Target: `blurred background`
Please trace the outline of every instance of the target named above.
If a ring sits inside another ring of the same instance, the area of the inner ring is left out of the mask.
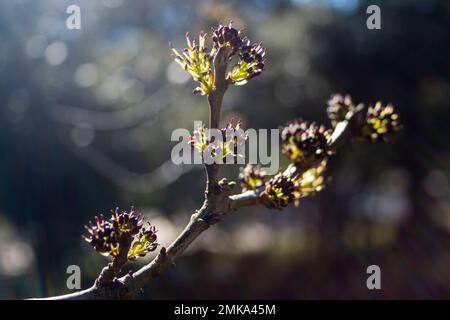
[[[267,49],[266,71],[243,87],[230,87],[224,100],[224,118],[242,118],[246,128],[276,128],[295,116],[326,123],[326,101],[332,93],[350,93],[356,103],[392,102],[400,114],[405,129],[393,144],[349,145],[332,159],[328,173],[334,178],[327,190],[279,213],[260,207],[247,208],[231,215],[202,235],[173,269],[146,289],[143,298],[303,299],[328,298],[450,298],[450,3],[446,1],[271,0],[227,1],[183,0],[176,1],[126,0],[12,0],[0,2],[0,299],[13,299],[66,293],[67,265],[77,264],[82,268],[82,288],[89,287],[107,261],[82,240],[83,227],[95,215],[119,207],[127,209],[132,205],[158,227],[161,244],[168,246],[203,201],[204,173],[202,166],[174,166],[170,160],[172,129],[193,127],[193,120],[207,120],[206,99],[190,94],[196,84],[170,58],[169,41],[177,48],[185,47],[184,33],[189,30],[193,36],[231,18],[254,42],[262,42]],[[366,289],[366,268],[373,263],[381,267],[382,291]],[[66,8],[73,3],[81,7],[82,30],[66,29]],[[366,8],[372,3],[381,6],[381,30],[366,29]],[[223,175],[237,179],[238,166],[226,166]],[[134,269],[149,261],[149,257],[126,268]]]

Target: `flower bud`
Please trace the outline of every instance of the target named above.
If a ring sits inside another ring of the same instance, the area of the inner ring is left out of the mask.
[[[374,107],[369,106],[366,117],[366,121],[362,128],[361,133],[361,138],[366,141],[372,141],[370,142],[380,141],[387,142],[392,137],[394,133],[400,130],[401,126],[399,120],[398,114],[394,112],[394,107],[390,104],[383,106],[381,102],[377,102]]]
[[[141,214],[136,214],[134,210],[119,212],[118,207],[112,213],[111,217],[108,221],[101,215],[95,218],[95,225],[90,222],[90,226],[85,226],[89,236],[84,236],[85,240],[92,245],[94,249],[102,255],[109,256],[115,258],[120,254],[122,249],[121,244],[126,243],[131,243],[131,248],[127,255],[130,260],[134,260],[139,256],[143,256],[148,252],[153,251],[157,246],[156,228],[153,226],[143,227],[143,218]],[[130,254],[132,247],[134,251]]]
[[[297,199],[304,197],[309,196],[321,191],[325,188],[326,183],[325,179],[323,175],[325,170],[326,170],[327,160],[323,160],[318,166],[307,170],[297,178],[295,179],[297,195]]]
[[[327,103],[328,105],[327,112],[330,119],[333,127],[338,123],[344,120],[349,111],[355,111],[355,106],[353,103],[350,95],[343,96],[339,94],[336,94],[331,96]]]
[[[254,190],[264,185],[265,181],[265,177],[266,173],[263,171],[259,165],[255,165],[247,164],[243,170],[241,167],[241,171],[239,175],[239,179],[243,192],[250,190]]]
[[[214,49],[217,51],[220,47],[225,47],[229,48],[228,57],[229,58],[234,55],[234,53],[238,51],[242,45],[243,41],[240,36],[241,31],[236,29],[232,26],[233,22],[231,21],[228,26],[219,25],[217,28],[213,29],[212,39],[214,43]]]
[[[286,206],[295,199],[295,192],[296,192],[294,180],[280,173],[279,173],[266,183],[265,190],[260,194],[260,198],[263,204],[269,208],[274,208],[279,209]]]
[[[239,52],[238,63],[233,66],[227,77],[233,84],[238,85],[242,85],[246,83],[251,79],[261,74],[264,69],[264,58],[266,50],[261,44],[256,44],[250,45],[250,41],[247,40],[246,44],[241,47]]]
[[[288,123],[286,127],[282,128],[281,134],[282,146],[282,153],[287,156],[292,163],[299,164],[313,160],[314,160],[314,157],[321,155],[324,153],[328,153],[327,146],[328,139],[330,139],[331,131],[326,129],[323,125],[319,126],[313,122],[311,123],[299,119],[295,119]]]
[[[212,55],[211,53],[207,51],[205,44],[206,33],[201,32],[199,36],[198,45],[195,40],[191,41],[189,33],[186,33],[186,37],[187,47],[180,54],[176,49],[172,48],[173,56],[174,60],[186,71],[192,76],[194,80],[201,85],[193,90],[194,94],[198,93],[202,95],[208,94],[212,88],[213,82],[213,73],[211,69]]]
[[[157,229],[148,222],[148,226],[141,229],[135,238],[128,253],[128,260],[135,260],[139,257],[144,257],[146,254],[155,250],[159,244],[157,242],[157,234],[156,236]]]
[[[236,157],[240,156],[238,147],[244,145],[248,135],[241,128],[242,124],[240,119],[237,122],[235,126],[233,117],[228,124],[224,128],[220,129],[221,135],[222,133],[221,141],[211,141],[208,132],[209,130],[203,126],[194,131],[192,136],[189,137],[189,144],[203,156],[205,152],[210,152],[211,156],[215,158],[218,154],[222,155],[222,160],[225,161],[228,156]]]

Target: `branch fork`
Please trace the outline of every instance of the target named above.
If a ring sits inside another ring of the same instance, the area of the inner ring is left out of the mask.
[[[192,214],[188,223],[175,240],[167,248],[162,246],[156,257],[149,263],[138,270],[119,277],[124,265],[130,259],[127,255],[133,244],[133,237],[122,237],[119,245],[120,249],[111,263],[104,267],[92,287],[75,293],[47,298],[54,300],[87,299],[130,299],[142,292],[142,288],[174,266],[176,261],[197,237],[211,226],[217,223],[227,214],[243,207],[262,204],[268,207],[279,208],[268,204],[262,197],[268,186],[263,184],[255,188],[236,194],[232,194],[236,183],[225,178],[219,180],[220,165],[215,164],[205,165],[206,178],[205,197],[202,207]],[[311,124],[311,127],[303,127],[297,122],[291,123],[292,132],[288,130],[287,135],[291,159],[301,157],[302,163],[292,162],[278,177],[279,184],[292,187],[292,177],[300,177],[309,170],[315,168],[332,153],[355,137],[359,137],[363,131],[367,139],[379,139],[399,129],[397,117],[390,105],[384,108],[379,102],[374,108],[368,108],[361,104],[354,106],[349,96],[334,95],[329,102],[328,114],[333,123],[333,131],[329,134]],[[240,38],[240,32],[233,28],[230,23],[230,27],[220,26],[214,31],[213,38],[215,44],[212,56],[205,51],[205,34],[201,33],[198,47],[187,35],[188,47],[183,55],[172,49],[176,61],[202,86],[198,91],[203,95],[207,95],[209,110],[209,129],[219,129],[222,101],[229,84],[241,85],[263,71],[265,50],[260,44],[250,45],[249,40]],[[299,153],[297,142],[313,150],[316,142],[327,152],[314,153],[314,157]],[[233,71],[227,75],[228,64],[230,60],[230,54],[234,54],[239,50],[239,62],[233,67]],[[276,185],[271,187],[272,196],[277,194],[282,187]],[[285,200],[280,202],[284,206],[290,202]],[[311,135],[316,132],[320,139]],[[209,70],[211,62],[213,70]]]

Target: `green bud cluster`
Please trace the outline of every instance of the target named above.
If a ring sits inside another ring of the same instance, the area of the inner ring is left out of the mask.
[[[213,84],[213,74],[211,67],[213,55],[207,49],[205,45],[206,33],[201,32],[199,36],[198,45],[195,40],[191,41],[189,33],[186,33],[187,48],[185,48],[180,54],[176,49],[172,48],[174,60],[186,71],[193,77],[194,81],[199,82],[199,87],[195,88],[193,92],[195,94],[200,93],[198,94],[205,95],[211,91]]]
[[[390,104],[383,106],[381,102],[377,102],[374,106],[369,106],[367,112],[365,124],[362,127],[361,134],[361,138],[366,141],[374,142],[378,141],[383,142],[388,142],[392,135],[401,129],[401,127],[398,114],[394,112],[394,107]]]
[[[224,162],[226,157],[230,156],[234,157],[241,156],[238,152],[238,146],[244,145],[247,138],[246,134],[242,129],[242,123],[239,119],[235,126],[234,122],[233,117],[224,128],[220,129],[221,141],[211,141],[209,134],[210,129],[205,128],[204,126],[199,128],[193,132],[193,135],[189,136],[189,144],[203,156],[205,152],[209,152],[213,158],[218,154],[222,155]]]
[[[96,251],[105,256],[110,256],[114,259],[120,255],[123,246],[127,243],[131,243],[131,248],[127,254],[128,260],[135,260],[137,257],[142,256],[151,251],[155,250],[158,245],[156,233],[156,228],[151,226],[143,227],[143,216],[135,213],[132,209],[130,212],[125,211],[119,212],[118,207],[112,213],[110,219],[106,219],[101,215],[95,217],[95,223],[90,222],[89,226],[84,226],[89,235],[83,237]]]
[[[260,194],[260,198],[263,204],[268,207],[274,209],[279,209],[286,206],[290,203],[296,199],[296,186],[295,182],[292,178],[280,173],[276,175],[266,183],[264,191]]]
[[[264,69],[265,61],[264,59],[266,50],[261,44],[253,44],[245,37],[241,37],[241,31],[234,28],[231,21],[229,26],[220,25],[212,30],[213,49],[209,52],[205,44],[206,38],[206,33],[202,31],[199,36],[198,44],[190,39],[189,33],[186,34],[187,47],[181,53],[172,47],[173,58],[184,70],[188,72],[199,85],[192,93],[197,94],[206,95],[210,93],[213,88],[214,80],[213,61],[215,56],[221,48],[225,48],[227,61],[232,61],[233,57],[237,57],[236,63],[227,71],[225,80],[234,85],[242,85],[246,83],[251,79],[261,74]]]
[[[259,165],[254,165],[248,164],[245,168],[241,169],[239,176],[239,180],[243,191],[253,190],[257,189],[265,184],[265,178],[266,174]]]
[[[289,203],[294,202],[297,206],[301,198],[309,196],[321,191],[325,188],[325,182],[324,173],[327,163],[325,159],[317,166],[309,169],[299,175],[287,173],[280,173],[265,183],[264,190],[261,192],[260,197],[264,205],[270,208],[279,208],[287,206]]]
[[[300,164],[303,162],[309,162],[315,158],[313,157],[321,156],[325,153],[328,153],[327,146],[328,140],[331,135],[331,131],[326,129],[323,125],[318,126],[315,122],[310,123],[299,119],[294,119],[281,129],[282,150],[283,154],[288,157],[291,162],[295,164]]]

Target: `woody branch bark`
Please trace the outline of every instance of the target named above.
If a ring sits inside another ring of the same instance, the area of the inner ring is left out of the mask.
[[[227,58],[227,48],[222,46],[218,51],[213,61],[214,77],[213,87],[207,98],[208,99],[209,113],[209,129],[219,129],[221,111],[223,98],[228,85],[226,80]],[[206,189],[206,197],[212,196],[212,194],[220,192],[217,184],[219,167],[217,164],[205,165],[207,174]]]

